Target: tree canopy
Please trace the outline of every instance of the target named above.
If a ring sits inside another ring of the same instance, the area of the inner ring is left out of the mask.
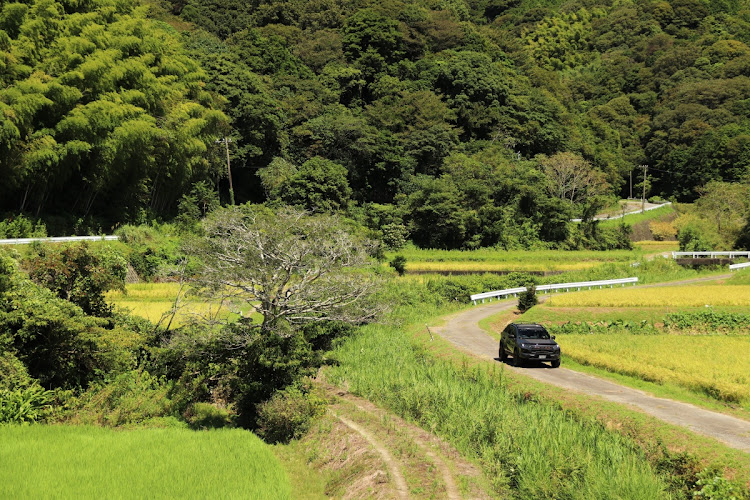
[[[226,151],[216,138],[231,137],[229,154],[238,202],[280,200],[314,210],[361,210],[362,220],[375,220],[367,207],[390,205],[419,244],[465,248],[499,241],[486,233],[522,234],[536,231],[535,243],[560,245],[565,230],[536,230],[539,209],[554,221],[582,215],[587,206],[580,198],[562,204],[536,188],[552,182],[548,159],[575,156],[610,197],[629,195],[628,177],[640,165],[648,165],[647,194],[693,202],[707,181],[738,183],[750,170],[750,8],[745,1],[655,0],[622,3],[609,0],[554,2],[485,0],[353,2],[334,0],[172,0],[170,13],[114,0],[82,4],[51,0],[0,3],[0,117],[0,170],[4,176],[3,209],[47,213],[61,210],[79,217],[92,213],[118,221],[136,220],[144,210],[162,218],[174,215],[178,200],[197,182],[209,183],[227,202]],[[457,158],[494,158],[493,182],[528,193],[520,198],[496,193],[478,198],[488,203],[481,207],[451,173]],[[428,238],[430,220],[447,209],[452,213],[441,221],[453,228]],[[423,213],[406,214],[419,200],[425,200]],[[154,17],[165,19],[184,31],[180,33]],[[507,168],[512,158],[523,168]],[[519,220],[517,207],[531,218]]]

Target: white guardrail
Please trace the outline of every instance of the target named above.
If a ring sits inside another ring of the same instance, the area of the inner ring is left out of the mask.
[[[542,285],[536,287],[536,292],[559,291],[561,290],[568,291],[572,289],[580,290],[586,288],[591,289],[597,287],[602,288],[606,286],[611,287],[618,285],[624,286],[631,283],[634,285],[638,282],[638,277],[632,277],[618,279],[582,282]],[[482,304],[486,300],[509,296],[515,296],[528,290],[525,286],[514,288],[471,295],[470,298],[475,305],[480,300]]]
[[[681,252],[671,252],[674,259],[679,257],[702,258],[708,258],[725,257],[732,258],[741,257],[750,258],[750,251],[683,251]]]
[[[735,264],[729,265],[729,269],[731,270],[735,270],[745,268],[750,267],[750,262],[745,262],[747,263]]]
[[[119,237],[111,235],[109,236],[84,236],[62,237],[31,238],[0,239],[0,245],[8,245],[29,244],[35,242],[64,242],[87,241],[114,241],[119,239]]]

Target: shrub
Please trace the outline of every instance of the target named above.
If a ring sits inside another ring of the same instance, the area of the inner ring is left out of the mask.
[[[391,224],[386,224],[381,227],[383,244],[390,250],[397,250],[402,248],[406,245],[409,232],[407,227],[402,224],[393,223]]]
[[[524,312],[534,306],[538,303],[538,299],[536,295],[536,289],[535,284],[531,283],[527,285],[527,290],[519,294],[518,307],[519,311]]]
[[[0,424],[21,424],[41,421],[45,419],[51,408],[52,392],[45,390],[35,383],[27,387],[19,388],[12,390],[0,388]]]
[[[18,424],[42,421],[49,415],[53,393],[45,390],[29,375],[24,365],[12,354],[6,351],[0,354],[0,424]]]
[[[128,245],[129,249],[127,257],[130,264],[141,279],[150,281],[158,277],[176,275],[185,259],[185,254],[180,250],[181,240],[173,234],[177,231],[174,226],[167,224],[162,224],[155,227],[144,225],[137,226],[127,225],[119,228],[116,232],[122,242]],[[192,273],[192,267],[185,270]]]
[[[183,195],[178,206],[178,214],[175,220],[176,226],[183,232],[196,233],[200,231],[200,219],[220,206],[218,194],[214,186],[205,181],[200,181],[194,184],[189,194]]]
[[[398,254],[388,264],[395,269],[399,276],[403,276],[406,270],[406,258],[402,255]]]
[[[326,406],[326,400],[307,387],[291,386],[278,392],[269,400],[259,405],[258,412],[259,434],[267,441],[273,443],[286,443],[293,439],[300,438],[308,431],[315,418],[323,414]]]
[[[87,242],[59,248],[45,245],[37,247],[37,255],[25,263],[30,269],[30,277],[34,282],[51,290],[60,298],[74,303],[83,309],[85,314],[101,317],[110,316],[111,308],[106,302],[104,293],[113,289],[124,290],[127,271],[127,264],[122,255],[108,247],[92,248]]]
[[[58,297],[50,290],[37,285],[18,273],[12,260],[0,257],[0,348],[7,347],[24,365],[30,375],[37,379],[42,386],[48,388],[64,388],[87,387],[90,382],[105,373],[118,372],[131,366],[135,362],[133,352],[140,343],[140,335],[114,326],[111,319],[95,318],[84,314],[80,307]]]
[[[707,469],[698,474],[698,480],[696,483],[697,491],[693,492],[693,499],[720,500],[740,500],[742,493],[740,489],[722,476],[720,472],[711,469]]]
[[[675,240],[677,234],[677,230],[674,226],[672,222],[657,221],[653,221],[648,224],[655,241]]]
[[[185,421],[194,429],[199,429],[220,428],[229,426],[233,423],[234,417],[233,411],[229,408],[221,408],[211,403],[197,402],[189,406],[184,415]]]
[[[144,371],[132,371],[123,373],[109,382],[94,385],[81,396],[70,418],[73,423],[102,425],[111,427],[144,423],[153,418],[168,416],[174,413],[176,404],[168,397],[173,384],[162,377],[155,377]]]
[[[0,221],[0,238],[18,238],[47,237],[47,228],[41,220],[33,222],[22,214],[16,217],[11,217],[4,220]]]

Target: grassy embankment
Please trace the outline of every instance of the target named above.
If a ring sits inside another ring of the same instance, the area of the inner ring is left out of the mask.
[[[674,213],[675,209],[673,205],[667,205],[662,207],[644,212],[633,212],[625,214],[624,218],[611,219],[599,221],[602,227],[609,227],[619,225],[624,223],[632,226],[647,221],[652,221],[661,219]],[[611,217],[621,215],[621,212],[613,210],[609,212]]]
[[[250,499],[291,498],[291,487],[285,472],[268,447],[250,432],[239,430],[192,431],[184,429],[146,429],[119,431],[95,427],[37,426],[0,426],[0,498],[68,498],[72,499],[87,498],[237,498]]]

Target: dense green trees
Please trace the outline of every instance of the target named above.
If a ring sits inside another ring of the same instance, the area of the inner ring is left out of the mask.
[[[108,319],[99,318],[87,315],[79,306],[59,296],[47,288],[37,285],[19,273],[14,260],[4,255],[0,259],[0,357],[14,358],[23,363],[30,376],[47,389],[61,388],[72,389],[85,387],[105,373],[115,373],[136,367],[136,351],[142,340],[137,334]],[[86,279],[105,280],[97,270],[86,271],[82,265],[78,274],[78,286],[74,286],[70,294],[72,298],[87,304],[99,305],[99,301],[88,302],[75,292],[85,288],[80,283]],[[91,286],[88,291],[97,293],[96,286]]]
[[[127,2],[72,3],[41,0],[22,4],[2,2],[0,39],[4,57],[0,95],[0,152],[0,171],[3,178],[2,193],[5,209],[37,212],[59,210],[85,215],[93,210],[99,215],[121,220],[146,207],[159,212],[168,210],[193,181],[206,177],[211,169],[206,151],[226,117],[213,107],[215,99],[204,90],[202,80],[205,75],[196,61],[186,56],[174,32],[168,26],[146,19],[143,12]]]
[[[750,168],[750,22],[746,2],[706,2],[701,0],[613,2],[454,1],[173,0],[172,14],[135,8],[127,2],[99,2],[91,5],[45,0],[3,3],[0,9],[0,170],[6,180],[2,187],[3,209],[15,211],[93,213],[119,220],[142,219],[144,207],[156,215],[172,216],[180,198],[199,180],[222,192],[221,199],[228,202],[224,146],[214,142],[219,136],[232,138],[229,154],[238,202],[278,199],[316,210],[392,205],[405,216],[410,235],[422,244],[448,247],[493,244],[503,239],[487,233],[509,234],[524,225],[535,243],[560,244],[568,239],[556,222],[549,232],[534,209],[559,222],[573,215],[583,216],[585,203],[558,203],[534,187],[521,204],[513,196],[491,194],[486,205],[463,193],[462,179],[450,177],[457,156],[495,156],[499,146],[508,158],[494,164],[505,169],[502,184],[518,186],[517,191],[551,182],[542,160],[569,153],[589,164],[609,196],[630,194],[626,180],[639,165],[648,164],[650,194],[692,202],[707,181],[741,182]],[[144,17],[155,14],[185,27],[185,20],[195,25],[180,36],[166,25]],[[302,169],[308,162],[333,162],[342,168]],[[439,219],[445,230],[429,235],[428,221]],[[525,166],[513,169],[502,167],[512,155]]]

